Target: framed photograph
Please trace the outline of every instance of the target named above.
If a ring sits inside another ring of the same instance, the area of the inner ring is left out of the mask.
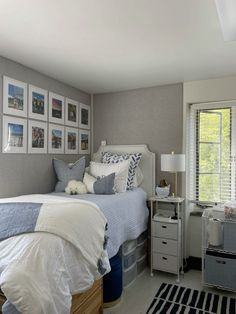
[[[90,154],[90,131],[84,130],[79,130],[79,154]]]
[[[48,151],[49,153],[58,154],[63,154],[64,152],[64,127],[59,125],[49,124],[49,136],[48,147]]]
[[[80,104],[79,117],[79,127],[85,129],[90,129],[90,106],[84,104]]]
[[[49,93],[49,122],[57,123],[60,124],[64,124],[64,97],[60,95],[50,92]]]
[[[65,124],[70,126],[77,127],[78,127],[78,108],[79,104],[77,101],[67,98],[66,97],[65,106]]]
[[[48,93],[46,90],[33,86],[34,85],[29,85],[29,101],[28,116],[31,118],[40,120],[47,121],[48,107]]]
[[[78,154],[78,129],[66,127],[65,130],[65,153],[68,154]]]
[[[28,120],[28,152],[31,153],[47,153],[47,123],[38,121],[30,120]]]
[[[27,117],[27,84],[23,82],[4,76],[3,79],[3,113],[22,117]]]
[[[5,153],[27,153],[27,120],[25,119],[12,117],[10,116],[3,116],[3,130],[2,135],[3,133],[2,144],[2,152]]]

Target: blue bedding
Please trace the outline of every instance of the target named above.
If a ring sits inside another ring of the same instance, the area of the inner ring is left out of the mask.
[[[11,202],[13,203],[0,203],[0,213],[1,217],[0,222],[0,241],[8,238],[12,236],[18,235],[23,233],[34,232],[40,210],[42,204],[38,203],[28,203],[22,202],[24,203]]]
[[[131,191],[128,191],[124,193],[117,193],[113,195],[99,195],[93,194],[71,195],[64,193],[52,193],[58,196],[80,199],[91,201],[98,205],[108,221],[108,226],[107,235],[109,239],[107,248],[109,259],[116,255],[120,247],[125,241],[137,238],[141,233],[147,229],[148,218],[149,212],[146,204],[147,194],[140,188],[136,188]]]

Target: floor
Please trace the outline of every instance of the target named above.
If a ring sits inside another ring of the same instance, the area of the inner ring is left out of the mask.
[[[167,273],[161,272],[155,272],[153,277],[150,276],[150,272],[148,268],[142,273],[138,276],[134,283],[129,286],[128,288],[124,289],[120,303],[112,308],[108,309],[104,309],[104,314],[145,314],[147,309],[151,302],[158,289],[163,282],[176,284],[176,276]],[[187,287],[194,288],[200,290],[202,289],[201,276],[201,272],[196,270],[192,270],[184,274],[180,284],[181,285]],[[230,295],[236,298],[236,294],[219,290],[214,290],[212,291],[218,294]]]

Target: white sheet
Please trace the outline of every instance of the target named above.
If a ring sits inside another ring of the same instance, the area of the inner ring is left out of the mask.
[[[71,294],[83,292],[93,284],[94,280],[98,278],[94,271],[76,247],[67,241],[52,234],[39,232],[16,236],[0,242],[0,286],[6,296],[16,307],[21,312],[25,314],[43,314],[65,314],[70,313],[71,301]],[[31,195],[33,202],[40,202],[49,201],[49,197],[54,202],[62,202],[62,197],[42,196]],[[107,256],[104,260],[109,270],[109,262]],[[16,201],[16,198],[0,200],[2,201]],[[24,202],[26,197],[22,197],[17,200]],[[30,201],[30,197],[26,200]]]

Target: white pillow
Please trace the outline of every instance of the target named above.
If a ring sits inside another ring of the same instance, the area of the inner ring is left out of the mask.
[[[96,178],[90,175],[86,172],[85,172],[83,180],[83,182],[86,186],[89,193],[93,193],[94,195],[94,183],[96,182]]]
[[[142,171],[139,166],[136,169],[134,178],[133,185],[135,187],[139,187],[142,183],[144,178],[143,175]]]
[[[115,173],[115,180],[114,185],[115,191],[119,193],[124,192],[126,191],[127,185],[129,162],[130,161],[126,160],[121,162],[108,164],[95,162],[91,161],[90,164],[90,174],[95,177],[101,177],[106,176],[112,173]]]

